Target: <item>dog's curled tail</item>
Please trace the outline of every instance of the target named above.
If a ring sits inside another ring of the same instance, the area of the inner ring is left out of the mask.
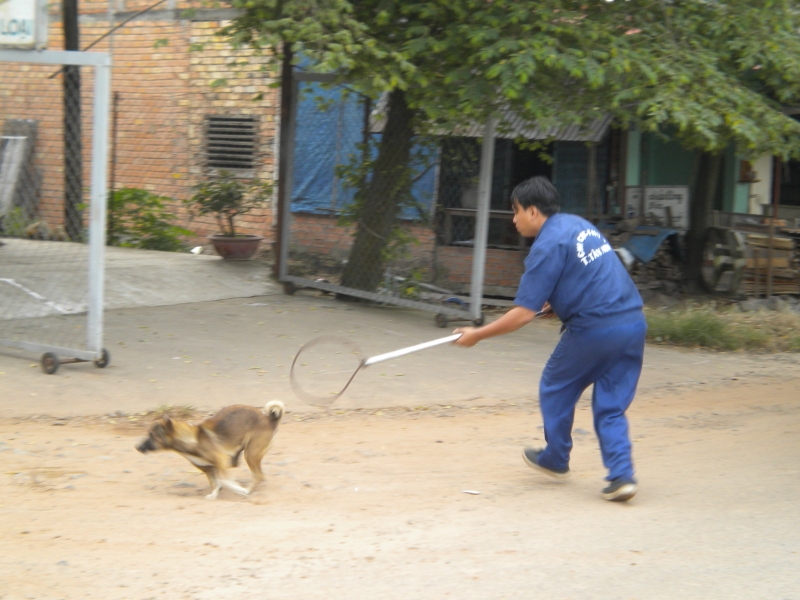
[[[281,401],[276,400],[272,400],[267,403],[264,408],[264,413],[269,419],[273,421],[277,421],[281,419],[283,415],[285,410],[284,405]]]

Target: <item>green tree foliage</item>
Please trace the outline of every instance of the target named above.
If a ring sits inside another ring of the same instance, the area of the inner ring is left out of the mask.
[[[483,122],[489,114],[513,115],[546,127],[588,123],[601,114],[612,114],[622,126],[636,125],[646,131],[663,131],[668,126],[685,145],[712,157],[732,143],[742,155],[800,156],[800,124],[783,113],[780,107],[800,100],[800,3],[788,0],[579,0],[233,0],[233,5],[245,11],[226,32],[234,41],[279,53],[285,41],[319,71],[335,72],[353,88],[374,98],[383,93],[390,93],[387,119],[401,138],[383,137],[382,147],[406,148],[408,132],[424,132],[428,126],[448,127],[467,122]],[[381,210],[398,213],[385,198],[373,198],[384,203]],[[717,167],[713,158],[706,161],[711,173]],[[401,151],[397,159],[408,159],[408,152]]]
[[[357,89],[371,96],[401,88],[409,106],[423,112],[427,118],[454,123],[510,108],[521,117],[547,124],[585,123],[600,111],[613,113],[623,125],[636,124],[652,132],[671,125],[687,145],[712,152],[734,143],[743,154],[765,153],[800,156],[800,124],[781,113],[781,105],[798,102],[800,92],[800,3],[788,0],[634,0],[630,1],[542,0],[432,0],[421,2],[402,0],[233,0],[232,4],[245,11],[226,32],[236,42],[280,52],[280,43],[287,41],[319,70],[336,72]]]
[[[781,113],[781,104],[796,102],[800,94],[800,48],[798,3],[778,0],[759,2],[744,0],[669,0],[597,2],[544,1],[532,2],[466,0],[468,20],[452,23],[443,37],[450,47],[441,56],[452,56],[445,78],[461,96],[457,105],[481,112],[506,104],[522,117],[545,123],[582,123],[598,112],[610,112],[624,125],[636,124],[646,130],[657,131],[669,125],[687,146],[714,153],[734,143],[742,154],[800,155],[800,124]],[[434,42],[420,40],[423,49]],[[497,102],[491,103],[492,93],[497,93]]]

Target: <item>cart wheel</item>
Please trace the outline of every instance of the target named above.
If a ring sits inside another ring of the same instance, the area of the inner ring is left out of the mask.
[[[59,367],[60,363],[58,358],[55,353],[48,352],[43,354],[40,361],[40,364],[43,372],[47,374],[55,374]]]
[[[285,294],[290,295],[294,295],[295,292],[297,288],[296,287],[292,282],[286,282],[283,284],[284,292]]]
[[[94,363],[97,368],[105,368],[110,362],[110,354],[104,347],[102,350],[102,355],[100,359],[94,361]]]
[[[477,327],[479,327],[483,325],[485,321],[484,315],[482,313],[479,318],[474,320],[473,321],[473,325]]]
[[[435,316],[435,323],[439,328],[443,328],[447,327],[448,323],[448,319],[446,315],[442,313],[437,313]]]
[[[703,251],[703,263],[701,269],[701,280],[707,291],[714,293],[725,293],[736,294],[741,284],[746,264],[745,243],[743,235],[726,228],[718,227],[710,227],[704,232]]]

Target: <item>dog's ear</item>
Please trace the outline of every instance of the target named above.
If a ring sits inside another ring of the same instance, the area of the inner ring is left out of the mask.
[[[174,430],[174,426],[172,421],[169,416],[165,414],[162,418],[162,420],[167,431],[171,432]]]

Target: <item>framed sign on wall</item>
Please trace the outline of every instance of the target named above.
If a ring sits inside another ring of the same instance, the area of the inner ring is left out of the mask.
[[[41,50],[47,48],[48,24],[48,0],[0,0],[0,49],[7,48]]]
[[[646,186],[642,187],[630,187],[626,188],[625,218],[639,217],[643,209],[645,216],[653,216],[665,226],[667,226],[667,214],[671,219],[670,227],[682,231],[688,231],[690,224],[690,202],[688,186]]]

